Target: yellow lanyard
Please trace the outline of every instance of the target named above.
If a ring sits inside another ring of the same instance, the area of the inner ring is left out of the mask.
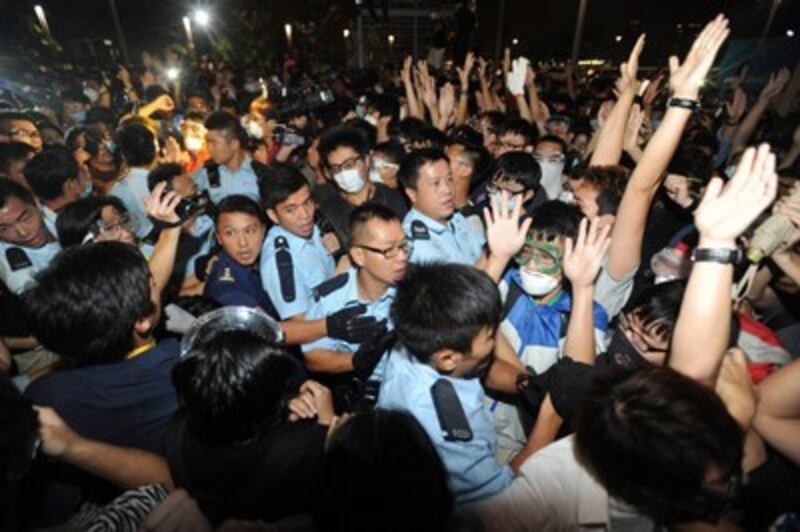
[[[127,354],[126,359],[132,359],[153,348],[156,342],[152,341],[148,343],[137,348],[133,350]]]

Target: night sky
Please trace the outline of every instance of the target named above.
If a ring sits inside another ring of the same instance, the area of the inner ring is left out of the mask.
[[[691,23],[700,24],[722,10],[731,18],[734,38],[759,38],[773,0],[589,0],[581,57],[619,58],[626,54],[639,32],[646,31],[649,37],[643,61],[662,64],[666,53],[685,50],[697,30]],[[4,15],[0,19],[1,54],[8,54],[20,42],[19,35],[23,30],[22,15],[30,16],[34,4],[39,3],[45,8],[54,36],[71,50],[79,40],[116,38],[107,0],[0,0]],[[505,43],[515,37],[520,40],[519,51],[535,59],[567,56],[570,50],[579,0],[507,0],[504,27]],[[197,3],[186,0],[116,0],[129,45],[133,50],[181,36],[180,18]],[[240,9],[243,4],[257,4],[285,21],[320,18],[315,6],[325,2],[318,0],[269,1],[218,0],[207,1],[218,14]],[[493,52],[497,27],[497,0],[479,0],[480,41],[482,50],[489,55]],[[800,42],[800,0],[782,0],[772,28],[772,35],[784,36],[789,27],[799,34],[793,39]],[[345,8],[354,2],[341,0],[337,4]],[[622,43],[614,42],[615,35],[623,35]]]

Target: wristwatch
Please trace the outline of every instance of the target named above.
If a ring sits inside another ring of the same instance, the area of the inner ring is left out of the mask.
[[[670,97],[667,101],[667,107],[677,107],[685,109],[692,111],[696,111],[700,108],[700,104],[698,100],[688,99],[684,98]]]
[[[722,264],[730,264],[734,265],[740,263],[743,259],[743,253],[738,247],[733,249],[727,248],[695,248],[692,253],[691,258],[692,262],[714,262]]]

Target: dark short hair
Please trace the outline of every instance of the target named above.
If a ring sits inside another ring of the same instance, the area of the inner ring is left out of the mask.
[[[536,129],[527,121],[521,118],[510,118],[502,123],[497,133],[499,137],[508,134],[521,135],[525,140],[525,145],[534,145],[538,136]]]
[[[354,209],[349,216],[349,233],[352,240],[362,226],[375,219],[385,222],[400,221],[395,212],[383,205],[372,203],[366,203]]]
[[[373,149],[373,153],[379,153],[386,156],[386,158],[390,163],[398,164],[405,155],[405,151],[402,145],[395,141],[390,140],[376,145]]]
[[[501,181],[508,181],[518,183],[523,185],[525,191],[538,189],[541,178],[541,169],[538,163],[531,154],[524,152],[508,152],[498,157],[494,174],[499,174]]]
[[[670,339],[677,321],[686,284],[683,280],[674,280],[649,287],[633,297],[625,307],[641,321],[641,325],[646,329],[653,328],[653,332]]]
[[[56,229],[61,247],[66,248],[82,244],[86,236],[102,216],[102,210],[107,206],[112,206],[121,214],[126,213],[127,210],[121,200],[113,196],[92,196],[94,197],[81,198],[65,206],[59,213],[56,219]]]
[[[435,531],[446,530],[453,507],[453,497],[448,487],[447,474],[440,458],[426,431],[413,416],[405,412],[380,409],[364,411],[345,421],[331,437],[325,455],[322,479],[321,503],[314,515],[314,524],[321,532],[364,532],[376,529],[376,522],[381,530],[396,531],[420,530]]]
[[[156,156],[155,136],[152,131],[142,124],[137,122],[130,122],[120,127],[116,134],[116,141],[122,155],[129,166],[148,166],[155,160]]]
[[[35,153],[35,149],[27,143],[14,141],[0,143],[0,171],[7,173],[11,163],[27,161],[30,156]]]
[[[395,326],[399,342],[412,352],[420,361],[427,362],[432,354],[442,349],[451,349],[463,353],[470,353],[473,341],[484,327],[496,328],[501,318],[501,302],[497,287],[486,274],[472,267],[451,263],[430,263],[410,266],[404,278],[398,282],[396,296],[390,311],[391,319]]]
[[[197,346],[173,369],[172,380],[177,392],[188,429],[197,440],[207,445],[226,445],[244,442],[280,424],[285,418],[289,382],[299,367],[283,348],[267,341],[260,336],[248,331],[229,330],[220,332],[209,340]]]
[[[10,198],[15,197],[24,203],[31,205],[35,205],[35,200],[33,194],[27,189],[18,183],[7,178],[0,178],[0,209],[4,208]]]
[[[449,159],[443,151],[432,148],[422,148],[424,149],[414,150],[409,153],[401,160],[398,172],[398,178],[403,188],[407,188],[416,189],[420,171],[423,166],[429,163],[434,163],[438,161],[443,160],[449,163]]]
[[[580,211],[576,206],[570,205],[558,200],[552,200],[541,204],[533,211],[532,216],[533,220],[529,232],[541,234],[548,240],[572,238],[573,240],[577,237],[578,229],[582,215]]]
[[[563,154],[566,155],[568,151],[568,147],[566,142],[561,138],[555,135],[545,135],[538,139],[536,142],[537,145],[541,143],[550,143],[559,145]]]
[[[377,127],[373,125],[365,119],[356,117],[354,117],[345,121],[342,126],[343,127],[355,129],[361,133],[366,141],[368,150],[370,150],[377,142]]]
[[[620,204],[627,182],[628,176],[628,172],[623,166],[591,166],[580,171],[576,178],[583,180],[583,182],[592,186],[599,192],[596,200],[599,215],[610,214],[616,214]]]
[[[483,135],[469,125],[462,125],[454,128],[450,131],[448,144],[458,144],[463,146],[470,151],[476,151],[483,147],[484,143]]]
[[[34,120],[26,113],[18,111],[0,111],[0,134],[7,135],[9,132],[11,127],[11,123],[15,121],[28,121],[35,125]]]
[[[285,201],[293,194],[297,192],[305,186],[307,187],[308,183],[298,169],[291,165],[283,163],[278,163],[270,165],[266,171],[265,179],[260,180],[259,185],[261,200],[265,208],[270,209],[275,209],[277,205]]]
[[[348,147],[352,149],[359,155],[366,156],[369,152],[369,145],[364,133],[355,127],[347,126],[338,126],[327,131],[321,135],[319,142],[318,149],[320,156],[320,161],[325,168],[329,168],[327,159],[329,154],[342,147]]]
[[[241,213],[250,215],[256,218],[265,225],[268,220],[265,212],[257,202],[250,197],[238,194],[224,197],[216,206],[214,220],[216,224],[223,213]]]
[[[23,294],[33,334],[44,347],[62,356],[63,360],[72,366],[81,366],[111,363],[123,360],[134,346],[134,324],[155,311],[150,296],[150,274],[146,260],[136,247],[120,242],[105,241],[66,249],[56,256],[49,265],[36,276],[37,284]]]
[[[219,131],[230,140],[238,140],[244,147],[248,140],[248,136],[237,117],[223,111],[217,111],[210,114],[205,121],[205,126],[208,131]]]
[[[64,195],[64,185],[70,180],[79,178],[79,167],[71,152],[64,146],[49,146],[34,156],[26,165],[24,171],[26,180],[36,196],[43,200],[54,200]]]
[[[579,404],[575,421],[575,451],[578,459],[612,496],[631,504],[639,512],[661,522],[670,523],[702,520],[717,521],[721,508],[714,508],[716,502],[728,502],[723,495],[711,495],[704,484],[710,467],[717,468],[724,477],[741,475],[743,431],[728,412],[723,402],[713,390],[669,368],[651,367],[631,372],[617,372],[596,379],[591,389]]]
[[[170,183],[174,178],[183,174],[183,167],[177,163],[164,163],[159,165],[149,172],[147,179],[148,187],[150,191],[154,190],[157,185],[162,182]]]
[[[380,94],[374,93],[367,96],[368,103],[368,107],[375,110],[383,117],[390,117],[394,121],[399,120],[400,108],[400,104],[398,98],[394,96],[386,94]]]

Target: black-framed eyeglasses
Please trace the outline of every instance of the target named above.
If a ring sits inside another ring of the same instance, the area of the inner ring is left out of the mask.
[[[373,247],[365,245],[353,244],[353,247],[358,247],[376,253],[383,255],[387,259],[393,259],[398,256],[399,253],[405,253],[407,257],[413,252],[413,244],[409,241],[405,241],[398,245],[383,249]]]
[[[648,352],[653,353],[667,353],[669,350],[669,346],[662,347],[656,346],[649,342],[645,333],[641,331],[633,324],[631,316],[625,313],[621,313],[619,317],[619,327],[628,331],[631,342],[640,352],[644,353]]]
[[[332,175],[338,174],[340,172],[345,170],[349,170],[356,167],[356,165],[364,159],[364,155],[357,155],[348,159],[340,164],[332,164],[328,166]]]

